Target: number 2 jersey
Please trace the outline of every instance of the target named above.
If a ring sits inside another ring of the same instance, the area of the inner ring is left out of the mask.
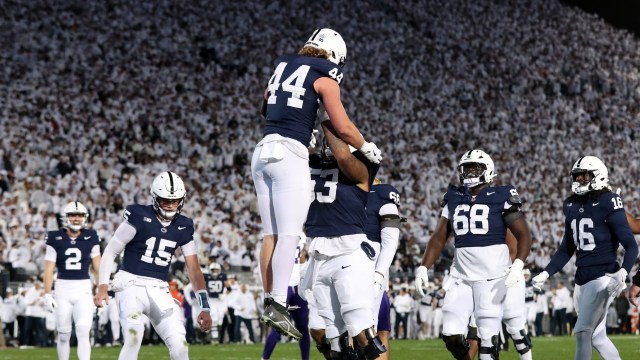
[[[585,195],[581,196],[574,195],[564,200],[563,209],[565,220],[565,232],[560,246],[545,269],[550,276],[561,270],[575,252],[577,268],[575,278],[576,284],[583,285],[589,281],[605,275],[607,273],[613,273],[620,269],[617,259],[617,250],[620,244],[625,248],[625,254],[622,266],[629,273],[638,255],[638,248],[626,217],[621,197],[611,191],[605,190],[594,196]]]
[[[129,224],[135,228],[136,232],[133,238],[125,246],[121,269],[132,274],[154,278],[164,281],[168,281],[168,273],[172,258],[177,248],[193,241],[194,226],[191,219],[180,214],[169,224],[165,226],[159,221],[151,205],[128,205],[124,212],[123,216]]]
[[[275,60],[275,71],[268,84],[268,96],[266,114],[266,123],[264,135],[276,134],[299,141],[306,148],[309,143],[313,129],[314,129],[320,103],[320,98],[314,87],[314,82],[320,77],[329,77],[340,83],[343,75],[339,67],[327,59],[296,55],[284,55]]]
[[[505,269],[511,265],[509,250],[506,244],[506,236],[507,226],[503,217],[509,212],[518,211],[521,205],[517,191],[512,185],[505,186],[489,186],[482,189],[474,199],[467,193],[463,187],[450,187],[444,197],[442,216],[448,219],[455,239],[456,254],[451,269],[451,275],[470,281],[495,279],[503,276]]]
[[[48,232],[46,236],[47,253],[44,260],[56,262],[57,271],[57,279],[72,280],[82,280],[89,279],[89,267],[91,264],[92,258],[100,255],[99,238],[95,230],[87,229],[82,229],[79,236],[73,240],[69,237],[64,229]]]

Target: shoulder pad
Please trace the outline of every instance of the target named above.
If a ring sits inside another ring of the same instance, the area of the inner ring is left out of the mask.
[[[400,197],[399,192],[396,188],[391,185],[387,184],[381,184],[374,187],[377,193],[380,198],[388,203],[394,203],[398,207],[400,207]]]

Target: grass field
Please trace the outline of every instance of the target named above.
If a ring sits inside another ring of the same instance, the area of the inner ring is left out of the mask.
[[[409,359],[447,360],[452,359],[441,340],[406,340],[406,341],[391,341],[391,354],[393,358],[402,360]],[[190,346],[190,360],[216,359],[259,360],[262,352],[262,344],[253,345],[224,345]],[[534,339],[533,358],[541,360],[565,360],[574,358],[575,348],[575,339],[571,337],[542,337]],[[12,349],[6,349],[0,350],[0,360],[22,360],[57,359],[55,347],[46,349],[28,349],[24,350]],[[640,359],[640,337],[619,335],[610,337],[618,349],[622,359]],[[271,358],[275,360],[291,360],[300,359],[297,345],[292,343],[278,345]],[[156,360],[169,359],[167,348],[160,346],[143,346],[139,355],[139,359],[144,360],[151,359]],[[91,359],[117,359],[119,348],[93,348]],[[519,359],[511,343],[510,352],[503,352],[500,357],[502,360]],[[323,359],[312,345],[311,359]],[[74,347],[71,353],[71,359],[77,359]],[[594,352],[593,359],[600,359],[599,355]]]

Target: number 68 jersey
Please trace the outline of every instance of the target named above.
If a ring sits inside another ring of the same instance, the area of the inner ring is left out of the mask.
[[[494,279],[503,276],[505,269],[511,265],[511,261],[506,243],[506,236],[507,226],[503,218],[507,213],[520,210],[521,202],[516,189],[510,185],[505,186],[489,186],[480,190],[476,197],[472,197],[465,191],[464,187],[450,187],[444,197],[442,216],[448,219],[455,241],[456,253],[450,275],[470,281]]]
[[[128,205],[124,212],[123,216],[131,226],[135,228],[136,232],[132,240],[125,246],[122,265],[122,270],[136,275],[150,277],[165,281],[168,281],[168,273],[172,258],[175,253],[176,248],[193,241],[194,226],[192,220],[185,216],[179,215],[169,224],[165,226],[159,221],[151,205]]]

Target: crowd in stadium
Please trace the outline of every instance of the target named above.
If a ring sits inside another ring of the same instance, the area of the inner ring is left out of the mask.
[[[31,338],[30,329],[21,328],[18,345],[51,346],[44,329],[52,329],[51,320],[37,302],[43,268],[44,232],[57,229],[62,205],[77,199],[89,209],[92,227],[106,244],[122,219],[122,212],[127,204],[151,204],[148,185],[159,171],[171,170],[184,178],[188,194],[183,212],[194,219],[199,258],[204,269],[217,260],[226,274],[236,274],[252,289],[258,281],[254,275],[262,235],[249,164],[254,145],[261,137],[260,97],[272,71],[272,60],[279,54],[298,51],[313,26],[330,26],[340,30],[349,48],[341,96],[353,121],[384,151],[380,177],[401,191],[401,214],[408,219],[401,232],[401,243],[391,270],[392,292],[397,300],[412,295],[412,274],[439,216],[441,197],[449,184],[457,182],[455,166],[463,151],[480,147],[496,160],[497,183],[512,183],[519,189],[535,243],[526,265],[535,275],[548,263],[563,235],[561,203],[569,194],[571,164],[585,152],[606,160],[614,188],[620,188],[626,209],[633,214],[640,214],[639,165],[640,95],[640,59],[636,58],[637,38],[575,8],[549,1],[392,1],[314,2],[295,0],[281,2],[211,1],[103,2],[33,1],[17,6],[1,5],[0,76],[0,263],[3,301],[2,322],[11,323],[19,316],[39,318],[40,336]],[[409,323],[394,332],[393,337],[432,337],[436,330],[421,331],[417,316],[421,301],[415,297],[399,312],[411,312]],[[451,259],[452,245],[438,265],[434,292]],[[620,305],[614,328],[629,330],[624,306]],[[568,307],[572,304],[556,304],[550,290],[548,304],[540,306],[544,313]],[[174,279],[186,284],[180,257],[174,259]],[[17,296],[25,296],[19,312],[8,311],[7,299],[17,303]],[[574,259],[563,271],[574,274]],[[261,300],[257,299],[255,317],[260,312]],[[242,341],[234,334],[225,341]]]

